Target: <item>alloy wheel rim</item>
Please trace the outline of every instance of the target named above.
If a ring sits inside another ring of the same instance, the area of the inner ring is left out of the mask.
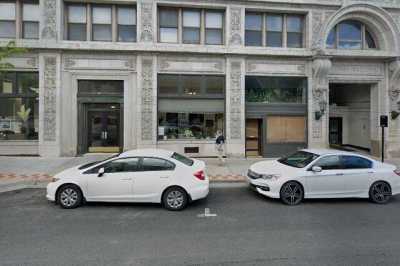
[[[300,202],[302,198],[301,186],[295,183],[288,183],[284,188],[283,193],[283,197],[285,200],[287,202],[292,205],[294,205]]]
[[[75,190],[71,188],[68,188],[62,191],[60,199],[63,205],[69,207],[73,206],[77,202],[78,198],[78,194]]]
[[[168,206],[169,206],[176,209],[182,206],[184,202],[184,196],[182,192],[175,190],[177,191],[171,191],[167,196],[167,202]]]
[[[375,183],[372,189],[372,194],[374,198],[377,202],[386,202],[391,196],[391,189],[389,185],[383,182]]]

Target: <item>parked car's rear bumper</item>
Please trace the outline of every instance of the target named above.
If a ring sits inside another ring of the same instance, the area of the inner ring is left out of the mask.
[[[207,182],[206,184],[198,186],[194,188],[190,191],[190,195],[192,200],[196,200],[204,198],[209,194],[209,183]]]

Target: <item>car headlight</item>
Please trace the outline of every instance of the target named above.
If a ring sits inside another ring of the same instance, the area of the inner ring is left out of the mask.
[[[274,174],[270,174],[266,175],[261,175],[261,178],[267,180],[278,180],[280,177],[280,175]]]

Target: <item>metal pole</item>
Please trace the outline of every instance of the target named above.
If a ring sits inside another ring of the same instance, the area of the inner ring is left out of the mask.
[[[381,155],[381,159],[383,163],[384,161],[384,128],[382,125],[381,129],[382,127],[382,142],[381,147],[382,145],[381,150],[382,154]]]

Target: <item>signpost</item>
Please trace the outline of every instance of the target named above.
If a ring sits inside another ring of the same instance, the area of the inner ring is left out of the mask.
[[[384,143],[385,145],[384,138],[385,138],[384,129],[386,127],[388,127],[388,116],[386,115],[381,115],[380,118],[380,124],[382,131],[381,137],[382,141],[381,146],[381,159],[383,163],[384,161]]]

